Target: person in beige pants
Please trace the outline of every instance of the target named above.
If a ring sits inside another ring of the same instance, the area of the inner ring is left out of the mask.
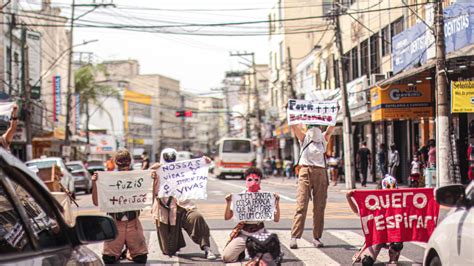
[[[334,128],[330,125],[323,134],[319,126],[308,125],[306,129],[303,125],[295,125],[291,128],[300,142],[302,150],[298,164],[300,167],[298,178],[297,201],[296,211],[294,216],[291,234],[290,248],[294,249],[298,248],[297,243],[297,239],[301,238],[304,230],[304,226],[310,198],[313,200],[313,238],[312,242],[315,247],[322,247],[323,245],[320,239],[324,228],[324,213],[326,205],[327,193],[329,182],[327,174],[325,156],[327,145]]]

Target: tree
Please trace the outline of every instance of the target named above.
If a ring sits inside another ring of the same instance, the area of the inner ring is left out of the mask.
[[[112,117],[109,111],[103,107],[104,99],[110,98],[121,99],[120,93],[117,89],[105,83],[109,80],[98,81],[98,78],[103,77],[108,77],[105,67],[101,64],[97,65],[88,64],[81,67],[75,71],[74,80],[75,78],[75,91],[79,94],[81,107],[80,105],[81,112],[86,115],[85,131],[86,131],[87,144],[90,144],[89,126],[90,118],[93,113],[98,110],[107,113],[113,124]],[[92,102],[98,109],[90,113],[89,106]]]

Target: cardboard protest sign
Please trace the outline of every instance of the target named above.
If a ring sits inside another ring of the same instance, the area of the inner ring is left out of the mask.
[[[135,210],[139,210],[152,204],[152,194],[153,180],[151,176],[152,171],[119,171],[117,172],[98,172],[97,188],[99,205],[100,211],[111,213]]]
[[[337,101],[332,101],[298,100],[290,99],[288,102],[287,115],[288,125],[299,124],[329,125],[335,125],[337,117],[338,109],[338,105]]]
[[[0,116],[10,117],[11,113],[13,109],[14,103],[12,102],[0,102]]]
[[[158,171],[159,179],[159,188],[158,196],[159,198],[172,196],[179,200],[196,199],[207,199],[207,193],[208,165],[203,158],[191,160],[181,161],[162,165]]]
[[[274,219],[275,209],[275,198],[273,193],[267,192],[248,192],[244,193],[237,193],[232,195],[232,202],[234,217],[237,221],[270,221]]]
[[[427,242],[436,226],[439,212],[439,205],[435,200],[432,188],[415,188],[411,189],[375,190],[355,190],[353,197],[358,207],[363,231],[365,236],[367,247],[381,243],[414,241]]]

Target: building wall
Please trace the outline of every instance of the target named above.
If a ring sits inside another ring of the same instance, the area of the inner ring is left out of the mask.
[[[196,135],[199,151],[205,154],[210,155],[213,148],[215,148],[215,144],[219,139],[227,134],[226,121],[227,115],[223,112],[216,112],[224,110],[224,99],[220,98],[212,97],[199,97],[197,99],[199,111],[200,111],[197,116],[199,122],[197,128],[197,137]]]

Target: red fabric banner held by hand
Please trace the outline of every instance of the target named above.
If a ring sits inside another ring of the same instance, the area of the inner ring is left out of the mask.
[[[422,242],[427,242],[436,226],[439,213],[439,204],[436,202],[432,188],[414,188],[410,189],[372,190],[358,190],[354,191],[353,196],[359,209],[359,213],[367,247],[380,243],[401,242],[417,241]]]

